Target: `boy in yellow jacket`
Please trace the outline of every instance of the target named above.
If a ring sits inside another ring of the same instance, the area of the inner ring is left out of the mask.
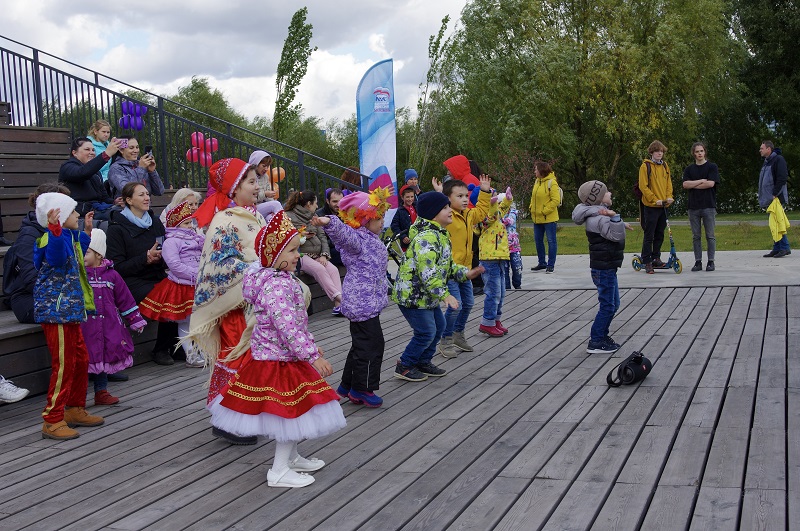
[[[672,182],[669,167],[663,158],[667,149],[664,144],[657,140],[649,144],[648,151],[650,158],[644,160],[639,170],[638,185],[642,195],[642,214],[641,219],[644,231],[641,258],[645,265],[645,273],[654,274],[654,268],[664,267],[664,263],[660,258],[660,252],[663,241],[666,224],[666,208],[674,202]]]
[[[443,185],[437,179],[433,179],[433,188],[448,196],[453,213],[453,222],[447,226],[452,248],[452,257],[454,262],[470,269],[472,265],[472,247],[474,235],[473,227],[487,216],[491,199],[491,181],[487,175],[480,175],[480,190],[475,208],[469,208],[469,189],[463,181],[456,179],[447,180]],[[446,325],[437,351],[447,358],[457,357],[459,351],[472,352],[473,348],[466,340],[464,332],[469,315],[474,303],[473,287],[471,281],[458,282],[452,279],[448,281],[448,291],[459,302],[458,309],[447,308],[445,315]]]
[[[485,294],[483,313],[479,331],[492,337],[503,337],[509,330],[503,326],[500,320],[505,292],[505,268],[510,258],[507,230],[503,220],[510,210],[513,199],[510,186],[504,194],[492,197],[488,215],[480,224],[479,254],[480,264],[485,270],[482,274]]]

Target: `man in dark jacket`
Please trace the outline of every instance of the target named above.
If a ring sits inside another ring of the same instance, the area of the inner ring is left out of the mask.
[[[90,211],[95,211],[95,220],[108,220],[111,206],[115,203],[104,187],[99,171],[118,150],[118,144],[116,139],[111,140],[106,150],[99,155],[95,156],[94,146],[88,138],[80,137],[75,140],[72,145],[71,157],[63,163],[59,171],[59,180],[69,188],[71,195],[78,203],[77,210],[81,217]]]
[[[338,216],[339,210],[339,203],[343,197],[343,193],[341,189],[337,188],[327,188],[325,195],[325,202],[323,206],[316,210],[316,214],[318,217],[329,216]],[[341,266],[343,265],[339,251],[335,247],[334,243],[328,238],[328,244],[330,255],[330,260],[334,265]]]
[[[765,209],[769,207],[773,200],[777,198],[785,208],[788,201],[787,183],[788,179],[788,167],[786,161],[771,141],[763,141],[760,147],[760,153],[764,161],[759,177],[758,197],[760,206]],[[763,257],[771,257],[780,258],[792,254],[787,236],[785,233],[780,240],[773,243],[773,249]]]

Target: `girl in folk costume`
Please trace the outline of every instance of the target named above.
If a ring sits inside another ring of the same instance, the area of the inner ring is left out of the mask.
[[[146,317],[158,321],[174,321],[178,323],[178,335],[181,340],[189,334],[189,319],[192,309],[201,253],[205,238],[194,229],[192,206],[188,200],[180,203],[169,209],[166,216],[167,224],[165,240],[162,249],[162,258],[169,269],[167,278],[158,283],[140,304],[142,314]],[[204,367],[204,359],[201,353],[191,345],[186,345],[186,367]]]
[[[316,226],[321,226],[340,251],[342,260],[347,269],[343,285],[342,314],[349,319],[352,345],[347,357],[338,394],[349,399],[355,404],[364,404],[368,407],[380,407],[384,400],[373,392],[379,389],[380,374],[385,345],[379,314],[388,304],[388,282],[386,274],[387,250],[379,236],[383,226],[383,218],[390,205],[387,201],[390,193],[388,188],[378,188],[370,193],[356,192],[348,195],[339,202],[339,217],[314,217],[311,222]]]
[[[299,260],[300,238],[298,232],[283,211],[277,211],[259,232],[254,247],[260,262],[251,265],[243,275],[243,298],[252,305],[254,317],[243,335],[249,346],[239,344],[225,360],[241,360],[238,371],[211,401],[212,424],[219,429],[240,436],[266,436],[276,439],[275,459],[267,475],[268,486],[280,487],[302,487],[313,483],[314,478],[304,472],[319,470],[326,463],[316,458],[307,459],[297,453],[297,442],[303,439],[324,437],[344,427],[346,423],[337,395],[324,379],[333,372],[309,330],[303,290],[299,282],[292,274]]]
[[[256,235],[265,224],[264,218],[255,209],[259,189],[254,168],[240,159],[221,159],[209,169],[209,192],[205,201],[194,214],[199,228],[207,230],[199,262],[189,333],[183,341],[184,346],[191,343],[202,352],[212,369],[208,395],[209,405],[239,369],[242,359],[228,359],[229,352],[238,345],[250,346],[241,338],[247,325],[245,315],[246,304],[242,295],[242,282],[246,268],[258,259],[255,250]],[[241,437],[214,427],[213,434],[233,444],[256,444],[257,437]]]
[[[113,262],[104,258],[106,253],[106,234],[100,230],[92,230],[90,243],[84,259],[88,280],[93,292],[96,310],[96,314],[90,314],[85,322],[80,324],[89,355],[88,373],[96,375],[94,381],[94,405],[111,405],[119,402],[119,398],[112,395],[107,390],[108,374],[113,374],[131,366],[133,362],[132,354],[134,349],[132,338],[125,326],[126,321],[131,330],[141,333],[146,324],[127,285],[117,271],[113,269]]]

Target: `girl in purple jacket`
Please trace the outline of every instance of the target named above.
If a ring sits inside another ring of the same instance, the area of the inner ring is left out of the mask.
[[[113,269],[113,262],[104,258],[106,251],[106,235],[102,230],[97,229],[92,231],[90,244],[84,258],[88,281],[93,290],[96,313],[87,315],[87,320],[81,323],[81,329],[89,356],[88,373],[94,375],[95,405],[111,405],[119,402],[119,398],[110,394],[107,389],[108,381],[108,374],[113,374],[131,366],[133,362],[132,354],[134,347],[131,335],[125,327],[125,322],[134,331],[141,333],[146,324],[127,285],[117,271]]]
[[[370,193],[356,192],[348,195],[339,202],[339,217],[313,217],[312,224],[321,226],[340,252],[347,271],[343,284],[342,314],[349,319],[352,344],[343,371],[342,382],[337,391],[340,396],[347,397],[355,404],[364,404],[368,407],[380,407],[384,400],[373,392],[379,389],[380,373],[385,344],[379,314],[388,303],[388,282],[386,274],[388,253],[379,236],[383,226],[383,217],[388,208],[388,190],[379,188]]]
[[[181,340],[188,335],[190,317],[194,300],[194,294],[204,240],[204,236],[196,232],[192,215],[194,211],[188,199],[172,207],[166,214],[167,223],[166,234],[162,250],[162,258],[169,269],[167,278],[158,283],[140,304],[142,313],[145,317],[158,321],[178,321],[178,335]],[[204,366],[204,359],[201,352],[192,346],[185,343],[186,359],[186,366],[200,368]]]

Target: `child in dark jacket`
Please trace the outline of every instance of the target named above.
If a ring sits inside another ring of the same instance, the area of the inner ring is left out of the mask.
[[[390,225],[393,235],[397,235],[403,232],[407,233],[400,240],[401,249],[405,251],[409,244],[410,240],[408,236],[408,231],[417,218],[417,213],[414,204],[416,200],[416,195],[413,187],[407,184],[400,189],[400,196],[402,203],[396,211]]]
[[[112,405],[119,402],[119,398],[112,395],[107,390],[108,374],[114,374],[132,365],[134,345],[130,334],[125,327],[126,321],[132,330],[141,333],[147,323],[141,315],[130,291],[121,276],[113,268],[113,262],[104,258],[106,251],[106,234],[99,229],[92,231],[91,240],[84,259],[88,280],[94,295],[96,312],[88,316],[87,320],[80,325],[89,356],[88,372],[95,375],[94,382],[94,405]]]
[[[383,226],[384,213],[389,209],[388,189],[376,189],[369,194],[362,192],[355,192],[342,199],[339,204],[339,217],[313,217],[312,224],[323,227],[327,235],[340,251],[342,260],[347,270],[343,285],[342,314],[349,319],[352,344],[343,371],[342,382],[337,391],[340,396],[347,397],[355,404],[364,404],[368,407],[379,407],[384,400],[373,392],[379,388],[381,365],[384,352],[384,338],[380,321],[380,313],[388,303],[388,281],[386,275],[388,253],[379,236]]]
[[[621,265],[624,258],[625,238],[625,230],[631,230],[631,225],[623,222],[618,214],[609,208],[612,204],[611,194],[604,183],[597,181],[588,181],[579,188],[578,195],[582,203],[576,206],[572,215],[573,221],[579,225],[584,224],[589,244],[591,277],[598,291],[599,308],[591,329],[591,334],[587,349],[588,354],[616,352],[620,347],[609,335],[610,324],[620,305],[620,298],[617,277],[617,270]]]
[[[84,268],[83,252],[88,248],[92,228],[93,212],[88,213],[85,218],[85,232],[78,232],[78,214],[76,201],[61,193],[45,193],[38,197],[36,203],[37,222],[48,229],[36,242],[34,249],[34,264],[39,272],[34,291],[34,320],[41,324],[50,353],[52,369],[46,406],[42,414],[44,419],[42,437],[61,440],[78,438],[79,434],[72,426],[95,426],[103,424],[104,418],[88,414],[85,408],[86,393],[88,384],[88,354],[80,326],[89,311],[95,311],[93,295]]]

